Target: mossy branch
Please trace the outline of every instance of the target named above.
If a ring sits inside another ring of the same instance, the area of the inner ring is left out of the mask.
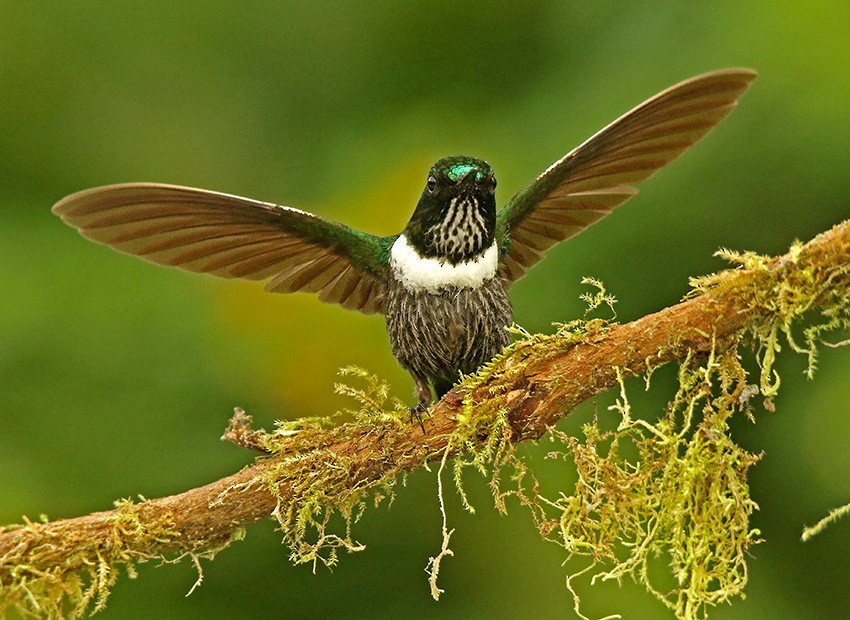
[[[467,454],[463,462],[480,468],[498,461],[505,448],[521,441],[539,439],[578,404],[602,391],[621,386],[623,377],[643,374],[671,360],[689,360],[701,353],[712,356],[738,345],[746,333],[759,351],[762,373],[758,389],[769,402],[779,384],[772,367],[777,337],[783,333],[793,348],[807,352],[814,367],[814,344],[827,328],[847,327],[850,292],[850,220],[777,258],[723,253],[739,266],[693,282],[694,292],[681,303],[624,325],[593,321],[569,325],[550,336],[527,336],[448,394],[432,408],[423,429],[386,410],[386,394],[377,382],[364,391],[341,388],[363,404],[354,422],[332,427],[322,419],[299,420],[267,434],[249,430],[244,414],[235,415],[228,434],[234,441],[270,452],[250,466],[230,476],[180,494],[141,502],[119,501],[112,510],[51,522],[31,522],[0,528],[0,611],[11,604],[38,615],[72,615],[101,608],[122,564],[133,574],[134,564],[156,557],[174,559],[208,557],[242,535],[244,526],[271,515],[277,518],[295,561],[334,563],[337,549],[360,549],[347,527],[341,535],[327,534],[324,526],[336,511],[350,524],[369,493],[377,501],[392,489],[397,475],[455,455]],[[791,337],[791,323],[812,308],[820,308],[823,321],[804,331],[805,345]],[[622,421],[632,424],[626,403],[621,404]]]

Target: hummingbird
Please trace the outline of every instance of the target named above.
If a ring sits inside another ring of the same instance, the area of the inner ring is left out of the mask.
[[[87,238],[155,263],[222,277],[266,281],[265,290],[273,293],[316,292],[320,300],[362,312],[384,314],[393,355],[413,379],[418,403],[411,410],[421,424],[421,414],[459,380],[493,358],[508,344],[513,318],[508,289],[554,245],[586,229],[637,193],[636,185],[683,153],[730,113],[757,74],[748,68],[730,68],[698,75],[662,91],[614,121],[555,162],[497,210],[495,174],[487,161],[466,155],[441,158],[429,170],[423,191],[403,232],[389,236],[376,236],[298,209],[208,190],[154,183],[131,183],[102,186],[74,193],[56,203],[52,211]]]

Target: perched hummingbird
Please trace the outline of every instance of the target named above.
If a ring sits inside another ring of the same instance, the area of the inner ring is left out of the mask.
[[[683,153],[729,113],[756,75],[752,70],[737,68],[705,73],[668,88],[617,119],[556,162],[496,211],[494,170],[483,160],[464,156],[447,157],[434,164],[412,216],[401,234],[384,237],[374,236],[300,210],[206,190],[152,183],[112,184],[75,193],[59,201],[52,210],[87,238],[152,262],[229,278],[269,280],[264,289],[274,293],[316,292],[321,300],[366,313],[384,313],[393,354],[414,379],[419,403],[412,411],[418,418],[433,399],[446,393],[463,373],[471,373],[507,345],[513,315],[507,291],[553,245],[580,232],[637,193],[634,186]]]

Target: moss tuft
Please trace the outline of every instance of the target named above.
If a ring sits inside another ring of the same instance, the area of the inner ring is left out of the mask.
[[[603,431],[595,418],[583,428],[584,440],[553,430],[552,440],[558,447],[550,456],[571,461],[579,474],[573,492],[564,491],[556,498],[526,497],[543,537],[564,547],[571,559],[587,558],[592,568],[592,581],[634,579],[671,608],[679,618],[702,618],[706,607],[741,595],[747,578],[746,559],[748,548],[758,540],[758,531],[749,527],[749,518],[756,505],[749,495],[746,472],[761,458],[742,449],[730,438],[728,422],[732,415],[750,406],[739,398],[746,386],[736,352],[732,350],[701,363],[689,359],[680,366],[680,388],[661,419],[654,423],[633,417],[621,382],[621,397],[611,409],[619,416],[619,425],[614,431]],[[662,590],[649,568],[660,557],[665,558],[674,583]]]
[[[136,577],[136,564],[163,556],[145,551],[152,541],[172,540],[174,535],[167,515],[156,522],[143,524],[139,517],[140,505],[129,499],[115,501],[116,511],[102,517],[100,523],[104,536],[84,541],[72,530],[52,531],[51,535],[45,536],[47,520],[37,523],[26,521],[23,525],[2,529],[16,532],[15,545],[1,558],[0,573],[2,592],[0,599],[0,611],[4,616],[7,609],[16,608],[25,616],[44,618],[74,618],[103,609],[122,566],[131,578]]]
[[[295,564],[312,563],[314,570],[320,564],[331,567],[339,561],[339,551],[354,552],[363,550],[365,546],[353,538],[352,525],[361,517],[369,498],[376,505],[385,499],[393,500],[394,485],[401,468],[391,468],[376,480],[352,485],[361,464],[351,457],[329,448],[348,438],[353,441],[364,438],[408,433],[408,409],[400,400],[389,397],[389,385],[363,369],[349,365],[339,371],[342,376],[353,377],[366,385],[361,388],[338,382],[335,387],[336,392],[353,398],[360,406],[356,409],[346,411],[354,420],[352,424],[334,426],[333,418],[311,418],[277,423],[275,431],[267,434],[266,445],[272,453],[288,455],[275,468],[248,484],[265,486],[278,500],[272,515],[278,522],[284,542],[290,550],[290,558]]]

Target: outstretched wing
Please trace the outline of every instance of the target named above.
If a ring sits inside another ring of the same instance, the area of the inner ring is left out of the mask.
[[[507,285],[522,277],[527,269],[541,259],[549,247],[576,234],[603,217],[638,192],[634,186],[677,157],[700,139],[729,113],[756,76],[754,70],[734,68],[716,71],[697,76],[668,88],[619,118],[553,164],[526,188],[516,194],[497,215],[497,235],[502,251],[499,275]]]
[[[299,210],[206,190],[151,183],[134,183],[104,186],[75,193],[57,202],[52,211],[87,238],[155,263],[223,277],[269,281],[265,290],[281,293],[300,291],[318,293],[321,300],[367,313],[384,312],[388,276],[387,257],[393,237],[376,237]]]

